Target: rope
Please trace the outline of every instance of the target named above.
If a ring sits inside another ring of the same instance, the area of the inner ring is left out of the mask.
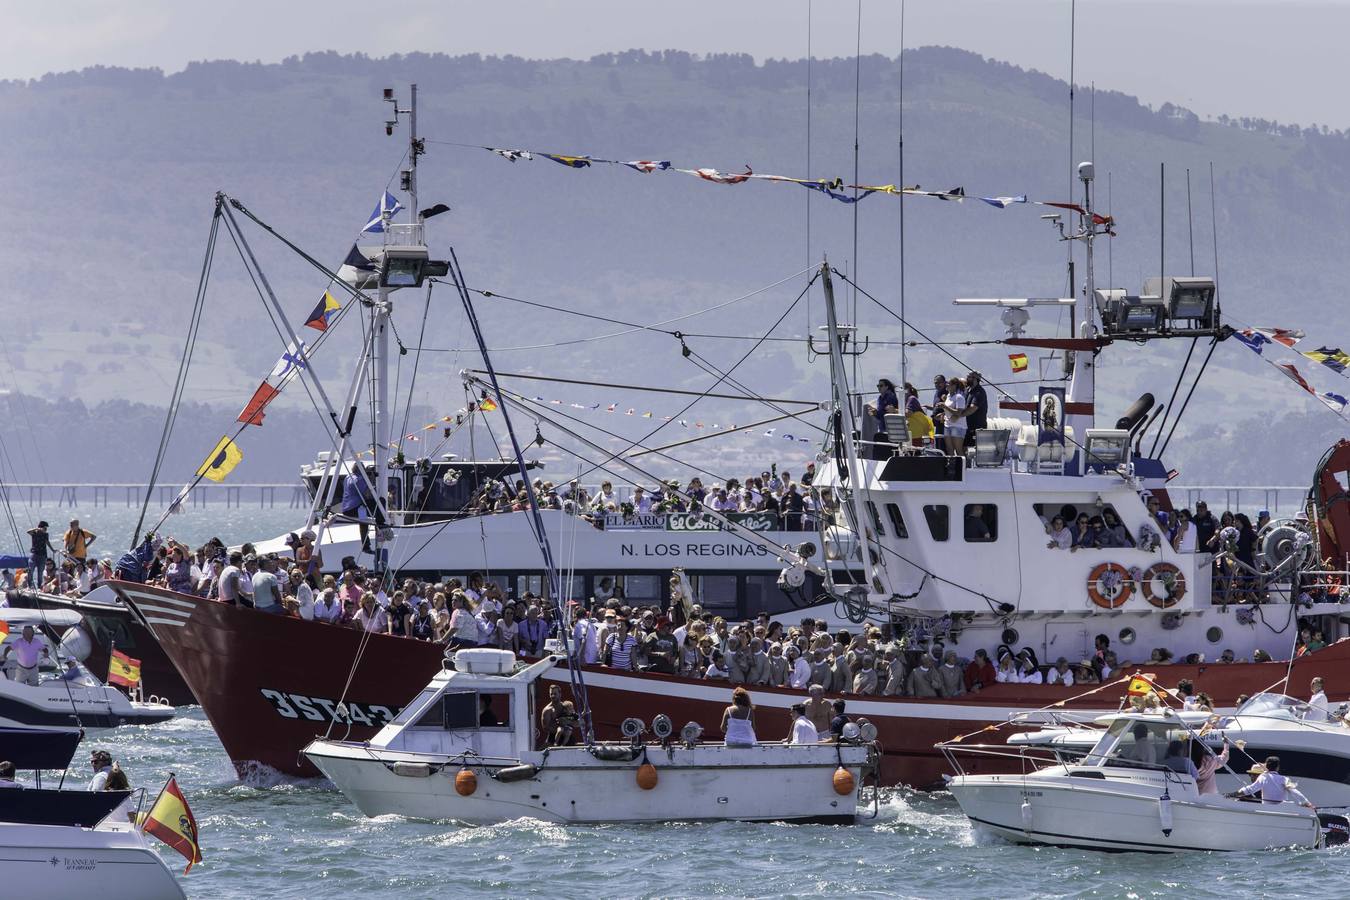
[[[187,375],[194,351],[209,280],[219,227],[222,217],[223,195],[217,195],[207,246],[202,263],[196,295],[187,335],[177,374],[145,496],[129,546],[134,549],[138,544],[153,488],[157,482],[186,384]]]

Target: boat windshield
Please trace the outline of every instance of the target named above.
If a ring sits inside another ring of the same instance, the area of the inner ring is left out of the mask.
[[[1190,736],[1190,732],[1180,724],[1129,719],[1116,719],[1083,761],[1082,765],[1095,766],[1110,766],[1158,768],[1164,765],[1173,742],[1186,741]]]
[[[1300,718],[1307,708],[1307,703],[1285,695],[1274,693],[1260,693],[1253,696],[1237,709],[1236,714],[1242,716],[1257,716],[1270,718],[1293,719]]]

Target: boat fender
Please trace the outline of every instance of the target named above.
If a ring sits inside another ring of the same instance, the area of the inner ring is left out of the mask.
[[[836,793],[842,796],[846,796],[850,794],[854,791],[856,784],[854,776],[846,768],[841,765],[834,771],[832,780],[834,789]]]
[[[1173,817],[1172,802],[1166,786],[1164,792],[1160,797],[1158,803],[1160,824],[1162,832],[1166,836],[1170,836],[1173,829]]]
[[[498,781],[507,783],[528,780],[534,778],[538,772],[538,766],[531,764],[522,764],[499,769],[494,776]]]
[[[1032,806],[1028,798],[1024,798],[1020,808],[1023,830],[1028,832],[1032,829],[1033,821],[1033,813]]]
[[[469,768],[465,767],[460,769],[455,776],[454,785],[456,793],[465,797],[475,794],[477,786],[477,778],[474,772]]]
[[[636,781],[638,786],[643,790],[651,790],[655,788],[658,782],[658,773],[656,767],[649,762],[644,762],[636,771]]]
[[[1133,583],[1128,570],[1122,564],[1111,562],[1104,562],[1093,568],[1087,581],[1087,589],[1090,600],[1097,606],[1104,609],[1115,609],[1123,605],[1133,593]]]
[[[632,761],[637,757],[638,753],[632,746],[599,744],[590,748],[591,754],[597,759],[605,761]]]
[[[403,761],[393,762],[390,770],[396,775],[406,777],[428,777],[433,773],[430,765],[426,763],[419,763]]]

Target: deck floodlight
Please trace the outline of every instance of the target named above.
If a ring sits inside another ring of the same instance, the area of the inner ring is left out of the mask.
[[[428,252],[426,246],[389,246],[384,249],[384,262],[380,272],[380,286],[394,288],[421,286],[425,277],[428,260]]]

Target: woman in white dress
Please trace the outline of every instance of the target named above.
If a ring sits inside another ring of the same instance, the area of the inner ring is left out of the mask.
[[[754,730],[754,712],[749,693],[742,687],[737,687],[733,692],[732,703],[724,712],[721,728],[727,746],[744,747],[754,747],[757,742]]]

